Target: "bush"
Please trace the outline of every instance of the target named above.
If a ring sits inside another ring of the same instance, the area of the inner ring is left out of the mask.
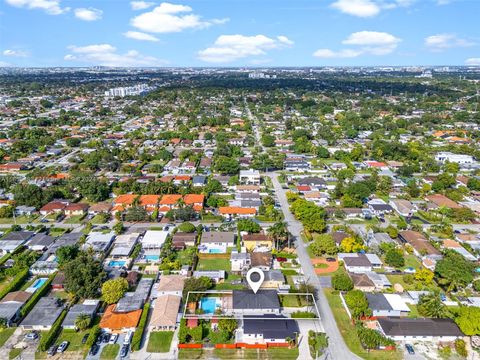
[[[95,325],[91,330],[87,339],[86,343],[86,347],[89,349],[91,348],[96,341],[101,332],[99,325]]]
[[[28,276],[29,274],[29,270],[30,269],[26,268],[19,273],[9,282],[7,286],[3,288],[0,292],[0,300],[10,292],[18,289]]]
[[[343,273],[336,273],[332,278],[332,285],[335,290],[345,291],[349,291],[353,289],[354,285],[352,280],[351,279],[347,274]]]
[[[41,337],[41,339],[39,343],[39,349],[42,351],[47,351],[49,347],[53,344],[60,333],[62,329],[62,323],[67,313],[67,309],[64,309],[49,331]]]
[[[296,311],[291,314],[291,318],[316,318],[317,316],[315,313],[307,311]]]
[[[366,349],[376,349],[381,346],[395,345],[394,341],[385,337],[379,332],[375,330],[363,327],[362,325],[358,325],[356,329],[357,335],[362,345]]]
[[[465,341],[462,339],[458,339],[456,340],[455,341],[455,349],[458,355],[462,356],[463,357],[467,357],[468,353],[466,347]]]
[[[473,283],[473,287],[475,291],[480,291],[480,280],[475,280]]]
[[[21,317],[23,317],[27,315],[35,305],[38,301],[49,289],[50,285],[54,278],[56,274],[57,273],[53,273],[48,279],[34,294],[25,304],[22,309],[20,313]]]
[[[189,222],[185,222],[177,226],[179,232],[181,232],[192,233],[196,231],[196,226]]]
[[[140,350],[141,342],[143,336],[144,330],[148,316],[149,309],[150,305],[149,303],[144,304],[144,308],[136,330],[134,333],[132,340],[131,347],[132,351],[136,351]]]

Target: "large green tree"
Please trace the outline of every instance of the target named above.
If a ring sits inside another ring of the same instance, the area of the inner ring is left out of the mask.
[[[74,295],[81,298],[94,298],[98,297],[102,285],[106,277],[106,274],[100,261],[95,259],[93,256],[82,251],[75,259],[66,263],[64,267],[65,281],[65,290]]]
[[[128,289],[128,281],[124,278],[120,277],[118,278],[109,280],[105,282],[102,286],[102,299],[108,304],[112,304],[117,302],[121,299],[124,294]]]

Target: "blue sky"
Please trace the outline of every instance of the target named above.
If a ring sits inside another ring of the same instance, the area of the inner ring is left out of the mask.
[[[340,66],[389,65],[480,65],[480,27],[478,23],[480,0],[192,0],[188,1],[66,0],[0,0],[0,65],[5,66],[211,66]]]

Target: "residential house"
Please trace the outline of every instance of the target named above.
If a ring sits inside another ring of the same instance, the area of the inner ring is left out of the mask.
[[[162,275],[158,284],[157,288],[157,292],[156,292],[158,296],[169,295],[178,296],[182,296],[185,281],[186,277],[181,275]]]
[[[413,203],[408,200],[402,199],[393,199],[389,201],[389,203],[394,210],[400,215],[406,217],[410,216],[416,211],[416,207]]]
[[[233,232],[215,232],[211,231],[209,232],[203,232],[201,238],[200,244],[198,247],[200,253],[226,253],[228,247],[233,247],[235,244],[235,236]]]
[[[172,240],[172,246],[177,249],[182,249],[186,247],[187,246],[195,246],[196,241],[197,237],[197,233],[192,233],[178,232],[173,235]]]
[[[130,331],[135,331],[139,321],[142,313],[142,309],[135,310],[126,312],[116,312],[115,310],[117,305],[113,304],[107,307],[101,320],[99,326],[104,331],[112,333],[118,333]]]
[[[255,216],[257,212],[258,211],[254,208],[232,207],[226,206],[228,207],[219,207],[219,214],[228,219],[232,219],[233,217],[244,218],[250,218]]]
[[[420,257],[426,256],[441,257],[440,251],[435,248],[421,233],[411,230],[406,230],[399,232],[399,239],[404,243],[408,243],[413,248],[416,255]]]
[[[143,249],[160,249],[163,245],[166,240],[169,233],[168,231],[160,230],[148,230],[140,240],[142,244]]]
[[[398,294],[369,293],[365,293],[369,304],[369,308],[372,310],[372,316],[377,317],[381,317],[394,316],[396,317],[407,316],[411,310],[408,306]]]
[[[97,253],[106,254],[110,248],[115,238],[115,233],[111,232],[105,234],[100,232],[91,232],[88,236],[86,241],[82,247],[84,250],[91,249]]]
[[[261,248],[267,250],[271,250],[273,246],[273,242],[271,238],[267,235],[258,233],[259,234],[243,234],[242,237],[242,246],[246,247],[249,250],[257,249]]]
[[[174,331],[177,327],[179,315],[179,309],[182,297],[174,295],[162,295],[157,298],[154,303],[153,311],[150,319],[149,326],[150,331],[158,330],[159,331]]]
[[[226,272],[223,270],[198,270],[193,272],[193,277],[206,277],[210,278],[213,282],[217,284],[222,282],[225,280],[226,276]]]
[[[277,290],[260,290],[255,294],[250,290],[233,290],[233,297],[232,301],[233,307],[233,312],[237,315],[259,315],[261,316],[265,314],[280,314],[280,304],[277,292]]]
[[[53,244],[54,240],[54,238],[49,235],[47,235],[44,233],[36,233],[26,244],[27,248],[34,251],[41,252],[45,251],[45,250]]]
[[[269,271],[264,271],[264,275],[265,277],[263,283],[262,283],[260,288],[263,289],[279,289],[285,282],[285,278],[281,270],[267,270]]]
[[[3,236],[0,240],[0,255],[4,255],[12,252],[20,246],[26,243],[29,239],[33,237],[34,232],[28,231],[13,231]]]
[[[94,299],[86,299],[80,304],[76,304],[71,307],[66,315],[62,324],[63,328],[68,329],[76,329],[75,323],[77,319],[80,315],[86,315],[90,317],[92,322],[98,310],[100,304],[100,300]]]
[[[447,342],[453,341],[464,336],[460,329],[453,320],[449,319],[423,318],[382,318],[378,320],[378,328],[383,335],[395,341],[415,341],[438,342],[438,341]]]
[[[71,203],[67,205],[66,205],[64,209],[63,210],[66,216],[81,216],[86,214],[88,210],[89,206],[88,204],[84,203]]]
[[[251,263],[251,267],[255,267],[259,268],[264,271],[269,271],[272,267],[273,258],[271,252],[252,252],[251,254],[250,252]]]
[[[252,344],[264,344],[273,343],[277,344],[282,343],[287,344],[289,339],[296,339],[300,331],[297,323],[295,320],[281,316],[279,316],[268,314],[263,314],[259,316],[243,316],[243,326],[240,333],[241,335],[241,339],[237,339],[243,343]]]
[[[140,236],[140,233],[131,233],[127,234],[118,235],[115,240],[114,244],[109,256],[115,258],[125,257],[129,257],[132,253],[135,246]]]
[[[260,173],[258,170],[248,169],[250,170],[240,170],[239,179],[240,183],[245,184],[256,185],[260,185],[261,180]]]
[[[231,271],[234,273],[246,273],[250,267],[251,261],[250,257],[250,253],[246,252],[240,252],[240,253],[236,250],[232,250],[231,257],[230,255]]]
[[[52,326],[59,317],[64,309],[64,307],[61,300],[55,297],[41,297],[37,303],[24,319],[21,323],[22,330],[37,330],[46,331],[50,330]]]

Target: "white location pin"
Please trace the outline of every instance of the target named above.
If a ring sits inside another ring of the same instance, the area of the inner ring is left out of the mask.
[[[251,268],[247,273],[247,281],[249,285],[255,294],[256,294],[259,289],[264,281],[265,277],[264,272],[259,268],[254,267],[256,268]]]

